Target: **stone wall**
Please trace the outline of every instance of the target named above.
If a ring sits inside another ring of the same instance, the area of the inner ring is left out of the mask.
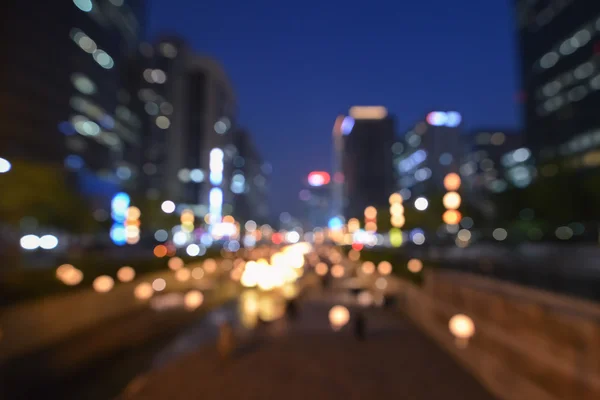
[[[588,400],[600,398],[600,306],[594,304],[512,284],[461,273],[442,271],[427,271],[423,288],[404,283],[400,289],[403,305],[408,315],[430,335],[453,354],[499,398],[509,400],[550,400],[567,399]],[[476,325],[476,333],[466,349],[458,349],[448,329],[448,320],[457,313],[468,314]]]

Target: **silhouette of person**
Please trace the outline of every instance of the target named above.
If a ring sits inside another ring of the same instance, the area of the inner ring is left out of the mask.
[[[364,341],[366,338],[366,320],[362,312],[361,312],[357,315],[354,326],[355,334],[356,338],[360,341]]]

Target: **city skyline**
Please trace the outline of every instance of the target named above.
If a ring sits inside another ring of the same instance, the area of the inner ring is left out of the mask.
[[[385,5],[388,13],[375,6],[370,10],[355,7],[356,2],[333,1],[319,7],[317,12],[307,5],[297,9],[280,6],[258,11],[250,5],[235,1],[224,4],[199,4],[184,0],[172,5],[160,0],[150,3],[148,35],[150,40],[162,33],[175,33],[184,37],[194,49],[220,60],[232,81],[239,101],[240,121],[261,145],[261,156],[273,164],[273,186],[279,188],[269,199],[275,215],[283,211],[299,212],[298,192],[307,173],[316,169],[331,171],[331,128],[337,115],[346,112],[351,105],[382,104],[398,117],[398,133],[402,133],[428,112],[436,109],[460,111],[464,116],[465,131],[481,126],[502,126],[512,130],[521,126],[519,107],[516,101],[518,91],[516,34],[513,9],[510,4],[466,4],[437,13],[430,12],[431,8],[442,7],[444,2],[436,0],[421,4]],[[495,15],[484,25],[479,23],[486,15]],[[333,19],[341,22],[339,26],[332,24]],[[408,64],[406,54],[413,55]]]

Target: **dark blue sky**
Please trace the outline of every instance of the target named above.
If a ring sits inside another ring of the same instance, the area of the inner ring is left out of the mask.
[[[510,0],[343,1],[339,0],[316,1],[176,0],[152,0],[148,25],[150,37],[163,32],[181,34],[197,50],[217,58],[230,76],[238,96],[241,123],[249,128],[264,158],[273,164],[271,204],[274,215],[283,211],[299,212],[298,193],[307,174],[314,169],[331,170],[331,129],[336,116],[356,104],[384,105],[397,117],[399,135],[423,117],[427,112],[436,109],[461,111],[467,129],[480,126],[516,128],[520,125],[515,95],[517,91],[517,65],[514,21]]]

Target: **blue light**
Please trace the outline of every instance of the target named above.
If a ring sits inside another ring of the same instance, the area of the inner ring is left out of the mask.
[[[88,12],[92,10],[93,6],[91,0],[73,0],[74,3],[76,7],[85,12]]]
[[[211,171],[210,173],[210,177],[209,177],[211,184],[215,185],[219,185],[222,183],[223,179],[223,173],[219,171]]]
[[[348,116],[346,117],[345,117],[341,125],[341,131],[343,135],[347,135],[350,134],[354,126],[355,122],[353,118]]]
[[[328,223],[329,228],[333,230],[338,230],[342,229],[343,225],[343,222],[341,218],[339,217],[334,217],[330,219]]]
[[[74,135],[77,132],[71,123],[67,121],[64,121],[58,124],[58,130],[66,136]]]
[[[130,197],[125,193],[121,192],[116,194],[113,198],[111,202],[111,208],[112,212],[111,213],[112,217],[115,221],[120,222],[124,221],[126,217],[127,210],[130,204]]]
[[[80,169],[83,167],[84,163],[83,159],[80,156],[76,155],[70,155],[65,158],[65,165],[67,168],[75,170]]]
[[[119,223],[115,223],[111,228],[110,233],[111,240],[112,240],[114,244],[121,246],[126,244],[126,230],[124,225]]]

